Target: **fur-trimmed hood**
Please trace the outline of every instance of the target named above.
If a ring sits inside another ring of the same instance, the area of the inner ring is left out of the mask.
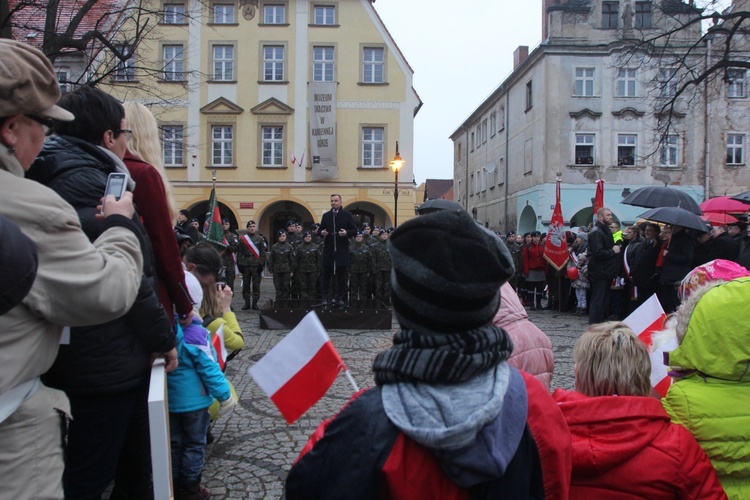
[[[714,282],[694,291],[678,310],[676,331],[679,347],[669,354],[669,366],[678,366],[684,369],[694,369],[706,375],[721,379],[737,381],[750,377],[750,320],[745,313],[750,299],[750,278],[740,278],[727,282]]]

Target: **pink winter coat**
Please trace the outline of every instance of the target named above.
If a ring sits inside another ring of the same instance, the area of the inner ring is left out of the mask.
[[[506,330],[512,339],[514,347],[513,352],[508,361],[510,365],[533,375],[549,390],[554,368],[554,357],[551,342],[547,335],[543,332],[528,319],[528,315],[510,284],[506,283],[501,288],[501,302],[498,310],[493,320],[493,324]]]

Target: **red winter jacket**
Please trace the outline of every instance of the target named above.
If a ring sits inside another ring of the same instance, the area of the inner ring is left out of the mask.
[[[606,498],[611,499],[725,499],[726,495],[708,458],[691,433],[681,426],[671,423],[659,400],[650,397],[618,396],[588,397],[577,392],[558,389],[552,395],[565,416],[571,433],[573,449],[573,468],[570,499]]]
[[[547,266],[547,262],[544,258],[544,247],[541,243],[536,245],[533,242],[523,247],[523,270],[524,276],[528,276],[529,270],[542,270],[546,271]]]

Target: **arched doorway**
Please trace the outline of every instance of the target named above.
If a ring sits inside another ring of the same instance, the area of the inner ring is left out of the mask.
[[[386,212],[379,206],[373,203],[364,201],[356,202],[345,204],[344,209],[351,212],[354,218],[356,227],[361,230],[363,223],[367,223],[371,226],[375,225],[379,226],[388,227],[392,226],[392,221]]]
[[[292,201],[280,201],[270,205],[264,210],[260,221],[257,221],[259,225],[259,231],[267,235],[269,242],[275,241],[275,234],[281,229],[285,229],[288,221],[293,220],[300,222],[305,230],[310,228],[315,221],[312,214],[306,208],[300,204]]]
[[[593,208],[589,206],[582,209],[577,212],[570,220],[570,227],[575,227],[588,226],[593,220]]]
[[[519,220],[518,229],[518,233],[524,234],[522,233],[533,231],[537,229],[537,218],[536,214],[534,210],[531,206],[527,205],[522,211]]]

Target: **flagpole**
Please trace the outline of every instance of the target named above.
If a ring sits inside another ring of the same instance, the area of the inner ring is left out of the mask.
[[[346,366],[345,365],[343,370],[346,376],[353,387],[355,392],[359,392],[359,389],[351,374]]]

